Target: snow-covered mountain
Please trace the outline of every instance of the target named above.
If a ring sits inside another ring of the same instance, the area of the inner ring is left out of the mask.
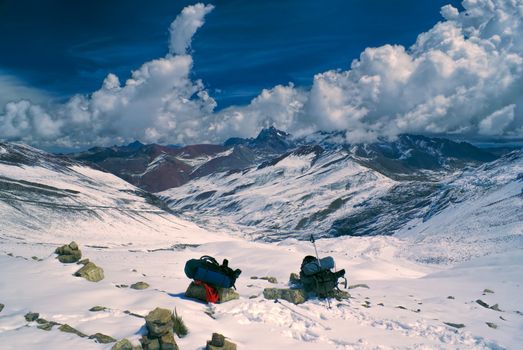
[[[182,231],[189,224],[169,214],[168,209],[156,196],[138,188],[109,173],[100,171],[64,157],[53,155],[22,144],[0,143],[0,211],[2,218],[0,229],[1,236],[16,237],[24,241],[31,236],[42,236],[53,237],[53,241],[60,241],[64,237],[74,236],[77,232],[85,232],[93,239],[103,236],[108,227],[119,230],[121,238],[137,236],[146,242],[148,233],[167,229],[177,231]]]
[[[380,142],[368,145],[352,145],[340,142],[345,136],[339,133],[317,133],[304,138],[287,141],[288,135],[270,129],[264,133],[273,133],[273,139],[283,139],[279,144],[287,145],[288,149],[281,154],[266,158],[257,164],[235,171],[215,172],[194,179],[182,186],[170,189],[159,194],[173,210],[207,227],[237,229],[253,237],[272,240],[290,237],[304,238],[313,233],[322,236],[352,235],[356,236],[393,234],[411,220],[425,216],[433,200],[446,185],[464,169],[495,160],[496,156],[466,143],[459,143],[443,139],[404,135],[392,142]],[[260,147],[251,145],[259,138],[248,140],[234,140],[235,144],[248,145],[259,152]]]

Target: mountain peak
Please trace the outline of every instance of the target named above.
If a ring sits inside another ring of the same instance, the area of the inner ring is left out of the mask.
[[[273,126],[268,127],[270,128],[266,128],[262,129],[256,138],[257,141],[265,141],[269,139],[278,138],[286,138],[290,136],[291,135],[281,130],[277,129]]]

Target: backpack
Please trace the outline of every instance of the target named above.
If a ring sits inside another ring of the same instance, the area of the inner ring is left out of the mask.
[[[335,289],[338,289],[339,279],[342,278],[346,288],[347,282],[344,269],[336,272],[331,271],[334,267],[334,261],[332,257],[323,258],[318,261],[314,256],[307,256],[303,259],[300,271],[300,280],[306,292],[312,292],[321,297],[329,297]]]
[[[203,256],[199,259],[191,259],[186,262],[184,270],[185,273],[188,278],[204,282],[216,287],[227,288],[235,287],[235,282],[241,273],[240,269],[233,270],[228,265],[228,260],[224,259],[221,266],[216,260],[216,259],[210,256]]]

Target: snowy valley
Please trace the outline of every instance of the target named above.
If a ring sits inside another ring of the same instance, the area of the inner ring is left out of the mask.
[[[474,166],[449,166],[450,171],[436,178],[440,188],[412,215],[407,216],[394,235],[324,237],[316,241],[320,256],[331,255],[348,274],[351,298],[341,301],[313,299],[299,305],[263,299],[264,287],[286,287],[291,273],[298,272],[302,257],[314,253],[313,245],[299,236],[265,235],[271,225],[289,221],[293,230],[299,218],[319,210],[311,206],[294,204],[294,200],[316,188],[318,206],[322,208],[342,190],[350,205],[381,196],[405,180],[362,165],[362,160],[334,149],[318,152],[317,148],[300,145],[275,162],[243,172],[214,173],[167,191],[171,205],[165,206],[166,191],[158,196],[137,188],[115,176],[62,156],[55,156],[20,144],[0,143],[0,267],[2,279],[0,283],[0,341],[4,349],[111,349],[113,344],[99,344],[93,339],[59,331],[57,325],[49,331],[38,329],[38,324],[23,319],[28,312],[37,312],[47,320],[67,324],[87,335],[102,333],[117,339],[127,338],[136,346],[144,330],[143,316],[156,307],[177,310],[189,328],[189,335],[176,341],[181,349],[202,349],[213,332],[222,333],[243,349],[517,349],[523,340],[523,305],[520,297],[523,288],[522,191],[523,156],[519,150],[491,162],[480,161]],[[226,258],[243,271],[236,285],[241,298],[211,307],[183,296],[190,281],[183,273],[184,261],[204,255]],[[236,196],[249,220],[256,220],[256,214],[275,218],[274,222],[263,221],[263,230],[245,231],[242,222],[218,209],[223,204],[211,202],[217,195],[208,196],[201,206],[180,218],[172,198],[192,197],[218,188],[224,192],[236,189]],[[104,269],[105,279],[95,283],[71,275],[80,267],[55,260],[55,248],[75,240],[86,257]],[[203,228],[187,220],[199,210],[208,218]],[[124,287],[142,281],[151,287],[140,291]],[[285,208],[278,209],[277,202],[283,202],[283,192],[291,199]],[[257,277],[274,276],[276,285]],[[88,311],[96,305],[106,307],[101,312]],[[249,193],[240,186],[255,182]],[[436,173],[417,171],[425,174],[422,182]],[[272,208],[264,208],[270,193]],[[322,222],[314,230],[330,227]],[[207,214],[216,209],[216,219]],[[400,214],[411,210],[398,208]],[[414,181],[411,173],[406,183]]]

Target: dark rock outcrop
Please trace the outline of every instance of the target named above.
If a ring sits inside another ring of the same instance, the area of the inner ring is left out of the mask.
[[[103,269],[91,262],[89,262],[86,264],[80,269],[74,273],[74,276],[81,277],[82,277],[92,282],[97,282],[103,279],[104,277],[104,273]]]
[[[196,299],[201,300],[206,302],[206,293],[205,289],[202,285],[198,285],[193,282],[191,282],[185,293],[187,297]],[[217,291],[219,296],[218,303],[224,303],[232,300],[239,299],[239,294],[232,288],[219,288],[218,286]]]

